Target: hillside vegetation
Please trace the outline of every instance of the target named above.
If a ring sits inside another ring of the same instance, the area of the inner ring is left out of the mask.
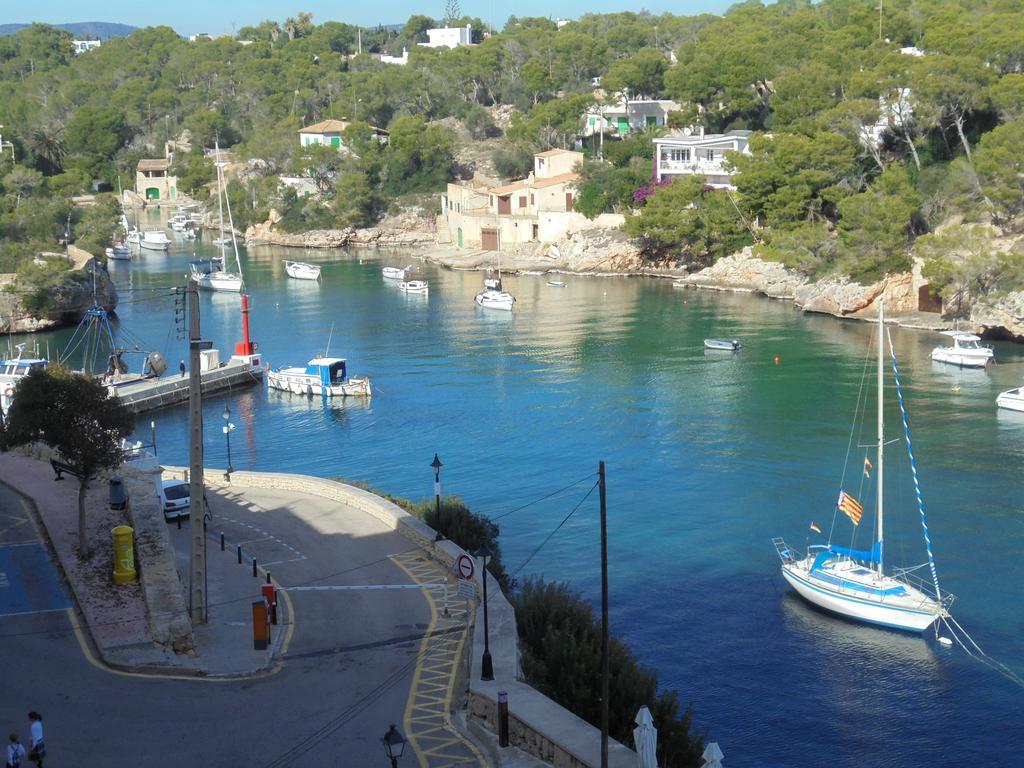
[[[475,138],[494,134],[493,107],[514,106],[498,168],[513,174],[532,150],[578,146],[584,110],[597,99],[592,80],[599,77],[604,94],[670,98],[682,105],[671,127],[702,126],[709,132],[752,129],[751,154],[734,157],[736,191],[726,195],[693,181],[650,188],[650,135],[605,142],[605,160],[585,163],[576,207],[589,216],[611,209],[627,213],[626,230],[653,256],[676,255],[695,264],[709,263],[737,246],[753,242],[761,255],[817,275],[841,272],[865,280],[906,268],[917,247],[935,284],[967,303],[977,294],[1020,287],[1019,258],[992,245],[1024,228],[1024,7],[1008,0],[891,0],[882,7],[859,0],[793,1],[764,6],[754,1],[733,6],[726,14],[688,17],[642,13],[589,14],[560,27],[548,19],[512,17],[502,31],[485,38],[480,20],[412,17],[401,30],[365,30],[331,20],[317,25],[309,14],[242,28],[236,37],[186,42],[165,26],[140,30],[79,57],[71,56],[68,33],[37,24],[0,40],[0,99],[5,107],[4,139],[13,141],[18,168],[6,153],[1,169],[0,256],[64,231],[57,205],[35,205],[19,213],[26,199],[67,195],[87,188],[94,178],[113,188],[118,174],[131,180],[138,158],[162,153],[164,140],[188,138],[193,152],[176,156],[182,189],[202,195],[211,170],[201,151],[216,139],[253,164],[230,188],[243,225],[277,207],[289,229],[369,224],[405,193],[439,192],[455,172],[451,134],[438,120],[456,117]],[[297,128],[328,118],[348,119],[347,154],[311,151],[298,145]],[[452,50],[417,47],[428,28],[442,24],[472,24],[477,45]],[[315,178],[321,195],[306,200],[282,193],[275,178],[284,173]],[[399,54],[409,48],[408,66],[382,65],[371,53]],[[369,125],[391,130],[387,146],[373,140]],[[874,129],[878,142],[862,139]]]

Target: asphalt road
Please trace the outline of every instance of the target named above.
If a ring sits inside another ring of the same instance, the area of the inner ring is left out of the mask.
[[[290,590],[295,616],[294,630],[278,673],[255,678],[223,681],[131,676],[112,672],[90,661],[76,632],[68,597],[20,498],[0,486],[0,570],[0,611],[0,656],[5,660],[0,677],[0,733],[16,731],[26,740],[29,709],[42,712],[49,755],[45,765],[86,767],[122,764],[177,768],[183,765],[388,767],[380,740],[390,724],[410,723],[410,690],[420,678],[419,650],[439,611],[426,590]],[[337,504],[309,496],[297,501],[282,493],[259,490],[240,497],[209,493],[214,533],[224,530],[229,541],[242,541],[285,587],[409,584],[410,573],[393,559],[418,559],[410,542],[367,515],[340,510]],[[453,742],[449,749],[465,756],[444,762],[410,749],[400,765],[481,765],[471,747]],[[454,637],[460,622],[450,620],[442,629],[446,637]],[[36,553],[13,564],[17,551]],[[172,527],[172,538],[186,547],[185,539]],[[224,556],[211,543],[211,556]]]

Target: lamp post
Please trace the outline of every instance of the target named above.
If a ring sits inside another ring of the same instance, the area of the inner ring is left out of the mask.
[[[155,421],[151,420],[150,424],[151,434],[151,439],[153,450],[154,455],[157,455],[157,447],[156,434]]]
[[[235,429],[235,425],[230,422],[231,414],[230,409],[226,403],[222,415],[222,417],[225,423],[222,430],[226,437],[227,451],[227,467],[224,475],[225,481],[230,481],[230,476],[233,471],[231,456],[230,434]]]
[[[439,541],[445,538],[444,534],[440,529],[441,525],[440,510],[440,497],[441,493],[440,478],[440,470],[443,465],[436,452],[433,461],[430,466],[434,469],[435,477],[434,485],[435,495],[435,507],[436,517],[435,522],[439,530],[434,541]]]
[[[394,724],[391,724],[388,730],[381,739],[385,752],[391,763],[392,768],[398,768],[398,762],[404,752],[405,740]]]
[[[483,560],[481,575],[483,583],[483,605],[484,627],[484,650],[482,658],[481,680],[490,682],[494,679],[492,658],[489,647],[488,605],[487,588],[487,558],[494,555],[484,542],[473,554]]]

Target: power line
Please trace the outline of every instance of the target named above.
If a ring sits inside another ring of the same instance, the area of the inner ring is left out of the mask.
[[[544,540],[512,573],[512,576],[520,572],[540,551],[561,528],[575,513],[597,487],[599,483],[595,482],[576,505],[562,520],[556,527]]]
[[[564,487],[540,497],[521,506],[499,514],[490,516],[491,521],[495,521],[513,514],[568,490],[593,477],[595,473],[591,473]]]

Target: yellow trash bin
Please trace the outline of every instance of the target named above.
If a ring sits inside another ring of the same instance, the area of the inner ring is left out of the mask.
[[[114,564],[113,579],[116,584],[126,584],[135,580],[137,576],[134,560],[134,547],[133,543],[134,531],[130,526],[116,526],[112,531],[114,554]]]

